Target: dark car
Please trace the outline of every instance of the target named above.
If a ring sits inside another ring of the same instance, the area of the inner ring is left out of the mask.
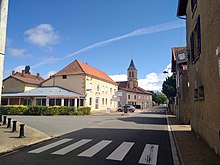
[[[121,107],[118,107],[118,111],[121,112],[126,112],[124,111],[133,112],[135,111],[135,107],[131,105],[125,105]]]

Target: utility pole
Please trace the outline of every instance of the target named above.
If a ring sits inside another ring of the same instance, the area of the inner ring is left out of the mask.
[[[8,10],[8,0],[0,0],[0,106],[1,104],[1,100],[2,86],[3,74],[4,58],[5,51],[6,37],[7,20]]]

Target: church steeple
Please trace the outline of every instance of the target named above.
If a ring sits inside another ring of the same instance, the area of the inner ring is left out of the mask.
[[[128,69],[129,70],[137,70],[135,67],[133,60],[133,58],[130,63],[130,65]]]
[[[132,59],[129,66],[127,70],[127,79],[128,83],[127,84],[127,88],[133,89],[134,87],[138,87],[137,74],[137,70],[134,64],[133,59]]]

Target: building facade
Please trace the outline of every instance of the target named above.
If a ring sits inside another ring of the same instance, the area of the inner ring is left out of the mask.
[[[171,70],[175,76],[176,80],[176,88],[177,92],[175,102],[175,109],[174,111],[177,116],[182,122],[186,124],[190,124],[191,115],[189,103],[189,95],[188,97],[189,90],[188,63],[188,52],[186,47],[175,47],[173,48],[172,49],[172,63]]]
[[[142,88],[138,87],[138,72],[134,64],[133,60],[131,60],[130,64],[127,70],[127,81],[117,82],[119,86],[119,91],[121,94],[119,104],[121,106],[127,105],[125,104],[133,105],[137,108],[145,109],[146,108],[151,108],[152,106],[152,96],[151,92],[147,91]]]
[[[116,110],[118,106],[117,105],[117,101],[115,93],[118,91],[118,86],[108,75],[101,71],[85,63],[75,60],[67,66],[46,80],[42,83],[42,86],[58,86],[80,94],[84,96],[85,100],[84,101],[84,105],[86,106],[90,106],[92,111],[93,110],[105,110],[107,109]]]
[[[186,19],[186,34],[187,48],[190,53],[188,65],[189,85],[189,106],[191,113],[191,118],[190,122],[193,130],[197,133],[208,143],[210,147],[214,149],[216,153],[220,153],[220,108],[220,62],[220,14],[220,0],[179,0],[178,7],[177,16],[181,17]]]
[[[16,72],[12,71],[12,75],[11,75],[3,80],[3,86],[2,93],[8,93],[25,92],[34,89],[35,89],[40,86],[41,82],[45,81],[44,80],[40,75],[39,73],[36,75],[34,75],[26,73],[25,72],[23,69],[22,72]]]
[[[8,0],[0,0],[0,104],[1,102],[2,85],[3,75],[4,58],[5,51],[6,35],[7,23],[8,7]]]

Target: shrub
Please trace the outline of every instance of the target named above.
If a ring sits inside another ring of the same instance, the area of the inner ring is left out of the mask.
[[[1,114],[6,115],[23,115],[28,109],[28,107],[23,105],[13,105],[11,106],[2,106],[1,109]]]
[[[78,107],[77,111],[77,115],[89,115],[91,112],[91,107],[81,106],[82,107]]]
[[[64,106],[60,107],[59,111],[59,115],[76,115],[77,111],[76,113],[76,107],[71,107],[73,106],[69,107],[67,106]]]
[[[48,115],[46,116],[53,115],[85,115],[90,114],[91,107],[80,107],[78,111],[76,108],[77,107],[59,106],[32,106],[16,105],[12,105],[10,106],[1,106],[0,109],[0,114],[7,115]]]
[[[40,115],[44,114],[47,110],[47,106],[29,106],[28,110],[26,111],[24,115]]]

